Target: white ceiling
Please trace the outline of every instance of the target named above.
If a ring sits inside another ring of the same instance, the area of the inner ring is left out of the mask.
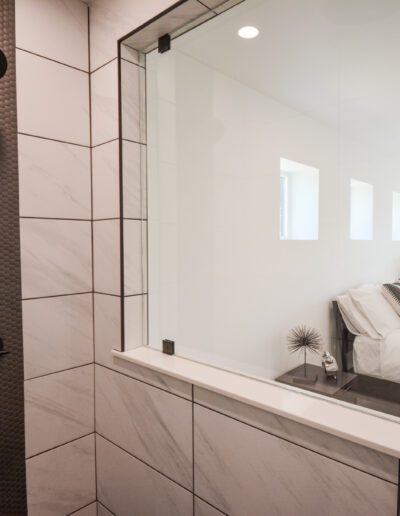
[[[233,9],[175,40],[173,48],[191,56],[227,75],[301,112],[306,112],[323,122],[347,132],[361,141],[378,146],[391,155],[400,155],[400,0],[248,0]],[[243,40],[237,36],[237,30],[243,25],[255,25],[261,33],[255,40]]]

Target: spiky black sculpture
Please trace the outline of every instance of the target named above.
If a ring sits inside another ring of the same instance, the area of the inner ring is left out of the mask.
[[[316,329],[308,327],[304,325],[300,325],[291,330],[288,336],[288,349],[290,354],[292,354],[304,350],[304,377],[307,378],[307,350],[313,353],[318,353],[321,347],[322,341],[322,337]]]

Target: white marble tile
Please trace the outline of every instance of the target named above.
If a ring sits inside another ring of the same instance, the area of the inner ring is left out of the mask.
[[[119,141],[116,140],[93,148],[92,153],[93,194],[93,215],[94,219],[114,218],[120,218],[119,193]]]
[[[97,471],[98,499],[115,514],[119,516],[132,516],[133,514],[143,516],[193,516],[193,499],[192,494],[114,445],[97,435],[96,451],[97,455]]]
[[[147,260],[146,253],[146,234],[147,226],[146,222],[124,219],[124,279],[125,295],[133,295],[146,293],[147,287],[147,277],[146,264]]]
[[[212,390],[221,394],[261,409],[296,421],[306,425],[368,447],[380,452],[399,458],[400,450],[398,435],[398,423],[390,418],[377,417],[371,413],[349,407],[345,404],[333,403],[326,398],[308,393],[295,388],[281,386],[271,381],[263,381],[176,356],[167,356],[159,350],[146,346],[124,352],[113,350],[112,355],[121,360],[141,366],[208,390]]]
[[[87,73],[36,56],[23,51],[17,50],[16,54],[17,76],[18,131],[25,133],[83,145],[90,145],[89,118],[89,81]]]
[[[398,482],[398,459],[352,442],[321,431],[312,427],[303,425],[294,421],[251,406],[202,388],[194,387],[194,398],[195,402],[227,415],[277,436],[295,443],[326,456],[386,480],[396,483]]]
[[[119,137],[118,124],[118,72],[117,61],[116,59],[91,74],[91,92],[92,114],[92,144],[96,145],[104,143]]]
[[[120,276],[120,225],[119,220],[108,220],[106,221],[95,221],[93,225],[94,266],[94,291],[102,293],[120,295],[121,291],[120,285],[121,281]]]
[[[98,0],[91,1],[90,12],[90,37],[91,69],[94,70],[117,56],[117,40],[142,24],[146,22],[159,13],[173,4],[176,0],[154,0],[150,2],[133,3],[129,0]]]
[[[195,470],[195,492],[202,498],[208,500],[215,506],[233,516],[247,514],[254,516],[264,516],[267,507],[270,514],[286,516],[308,516],[323,513],[329,516],[340,514],[348,516],[377,516],[382,515],[395,516],[397,503],[397,486],[332,460],[195,404],[194,408]]]
[[[85,505],[96,500],[94,434],[83,438],[27,460],[27,485],[28,507],[29,516],[46,516],[65,515],[77,510]]]
[[[113,516],[113,515],[105,506],[98,502],[97,505],[97,516]]]
[[[100,366],[96,366],[96,431],[135,456],[189,489],[192,487],[192,406],[190,402],[161,390]]]
[[[70,219],[91,219],[90,149],[83,147],[29,136],[19,135],[18,140],[20,211],[20,216],[33,217],[45,217]]]
[[[88,434],[94,431],[94,365],[89,365],[53,374],[25,381],[25,424],[26,456],[30,457]]]
[[[125,316],[124,320],[125,324],[125,350],[133,349],[147,344],[147,295],[137,295],[135,296],[125,297],[124,304]]]
[[[131,47],[122,43],[121,46],[121,58],[126,60],[134,64],[140,65],[141,66],[145,66],[145,54],[137,51]]]
[[[77,511],[70,515],[71,516],[98,516],[97,503],[98,502],[94,502],[89,505]]]
[[[95,343],[95,362],[110,367],[112,360],[111,349],[121,349],[121,301],[120,297],[95,293],[94,296],[94,321]]]
[[[92,294],[64,296],[23,301],[24,374],[26,379],[90,363],[93,361],[93,325]]]
[[[124,191],[123,195],[124,205],[124,218],[132,218],[136,219],[147,218],[146,197],[146,146],[127,141],[123,141],[123,179]]]
[[[122,59],[121,64],[121,77],[122,111],[122,135],[124,139],[142,143],[146,143],[146,129],[145,106],[145,71],[143,68],[126,61]]]
[[[195,505],[194,516],[223,516],[223,513],[213,507],[204,501],[200,499],[197,497],[195,497]]]
[[[80,0],[33,0],[16,0],[15,4],[16,12],[16,46],[18,47],[84,70],[88,71],[88,7]]]
[[[41,297],[54,295],[87,292],[92,291],[91,256],[91,223],[84,221],[43,220],[39,219],[21,219],[20,223],[21,237],[21,258],[22,292],[23,298]]]
[[[120,349],[120,340],[121,336],[120,323],[120,298],[113,296],[95,294],[94,299],[95,345],[95,362],[138,379],[167,391],[191,400],[192,390],[191,385],[166,375],[160,374],[147,368],[138,366],[119,359],[110,354],[112,349]],[[127,320],[127,325],[133,325],[135,328],[135,317],[142,307],[132,311],[128,303],[128,307],[126,317],[132,318],[132,322]],[[137,332],[133,329],[133,344],[139,341],[140,330],[138,327]],[[128,346],[132,344],[131,338],[128,334],[127,343]]]

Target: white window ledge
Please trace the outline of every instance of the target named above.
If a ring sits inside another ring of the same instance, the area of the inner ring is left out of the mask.
[[[263,381],[230,372],[176,356],[170,356],[147,346],[124,352],[113,350],[112,354],[116,357],[148,368],[245,403],[264,410],[293,420],[395,457],[400,459],[400,424],[395,418],[349,405],[292,387],[278,384],[274,382]]]

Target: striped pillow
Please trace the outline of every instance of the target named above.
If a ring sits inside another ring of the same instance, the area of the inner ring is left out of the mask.
[[[396,283],[392,284],[384,284],[382,287],[382,292],[384,296],[386,299],[394,309],[399,316],[400,314],[400,284]]]

